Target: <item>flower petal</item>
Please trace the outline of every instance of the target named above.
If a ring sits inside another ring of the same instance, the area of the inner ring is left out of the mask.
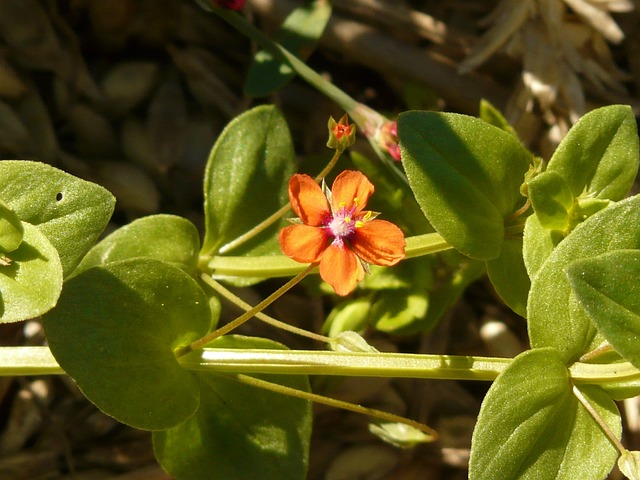
[[[365,206],[368,200],[374,191],[374,186],[361,172],[347,170],[337,176],[332,186],[332,206],[334,213],[338,210],[340,206],[343,206],[348,210],[355,205],[356,207],[354,215],[360,213]],[[354,202],[355,198],[358,201]]]
[[[364,268],[354,253],[345,245],[332,244],[324,252],[320,260],[320,275],[322,279],[331,285],[336,293],[341,296],[347,295],[354,290],[358,282],[364,278]]]
[[[296,215],[306,224],[316,227],[321,225],[331,214],[328,201],[319,185],[315,181],[312,177],[304,174],[294,174],[289,181],[289,196],[292,207]]]
[[[278,238],[281,248],[285,254],[294,260],[303,263],[313,263],[318,261],[325,250],[327,246],[328,238],[326,234],[321,228],[304,225],[293,225],[284,228],[280,233]]]
[[[383,220],[373,220],[365,223],[362,227],[357,228],[351,240],[351,246],[355,254],[365,261],[372,264],[386,266],[394,265],[405,257],[405,240],[403,232],[394,224]]]

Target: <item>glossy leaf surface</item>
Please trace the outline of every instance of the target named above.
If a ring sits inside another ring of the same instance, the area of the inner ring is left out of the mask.
[[[420,206],[430,222],[439,233],[460,252],[473,258],[487,260],[499,257],[504,237],[504,220],[524,202],[519,190],[529,166],[530,155],[513,135],[479,119],[463,115],[418,111],[402,113],[398,119],[398,132],[403,161],[410,185]]]
[[[631,107],[623,105],[613,105],[597,109],[583,116],[570,130],[558,147],[549,162],[546,172],[555,172],[566,180],[575,198],[581,196],[604,199],[620,200],[627,194],[636,176],[640,157],[636,122]]]
[[[304,479],[306,475],[311,428],[311,405],[307,401],[242,384],[232,378],[198,372],[196,376],[201,389],[201,400],[197,413],[184,422],[170,429],[153,433],[154,451],[159,462],[171,475],[184,480],[216,479],[237,480],[256,478],[267,480]],[[283,349],[281,345],[269,340],[257,338],[230,336],[216,341],[208,347],[234,348]],[[300,390],[310,391],[307,377],[298,375],[256,375],[256,377]]]
[[[62,289],[63,275],[61,263],[56,250],[45,235],[36,227],[23,222],[22,227],[23,232],[21,244],[10,252],[3,254],[4,258],[0,259],[0,323],[13,322],[26,320],[40,316],[54,307]]]
[[[221,247],[249,230],[275,212],[288,201],[288,182],[295,169],[292,141],[287,125],[281,113],[273,106],[259,106],[237,117],[224,129],[213,148],[207,166],[204,183],[205,209],[205,235],[202,250],[205,254],[215,253]],[[247,243],[233,250],[234,255],[248,254],[261,255],[280,251],[276,239],[276,233],[284,223],[277,223]]]
[[[617,250],[602,255],[573,262],[567,267],[567,276],[574,294],[590,319],[618,353],[637,367],[640,367],[640,346],[637,341],[640,336],[640,268],[640,250]]]
[[[595,327],[583,310],[581,303],[576,297],[566,276],[565,271],[570,264],[578,260],[593,257],[615,250],[640,248],[640,197],[636,196],[617,203],[595,214],[577,226],[554,250],[538,271],[533,280],[527,306],[529,325],[529,336],[533,347],[551,346],[556,348],[566,361],[575,360],[589,349],[596,333]]]
[[[20,220],[38,226],[57,250],[66,276],[72,271],[103,231],[112,215],[115,203],[114,197],[104,188],[96,184],[80,179],[46,164],[28,161],[0,161],[0,196],[14,211]]]
[[[473,436],[470,463],[470,480],[576,480],[602,480],[613,466],[617,457],[617,451],[590,415],[573,394],[566,367],[559,355],[551,348],[530,350],[520,355],[495,381],[484,399]],[[582,391],[616,435],[621,435],[620,418],[614,402],[597,387],[582,387]]]
[[[207,333],[212,322],[207,299],[198,284],[180,268],[152,259],[137,258],[90,269],[70,279],[66,284],[57,307],[44,317],[44,329],[52,352],[61,366],[76,382],[84,394],[103,411],[123,423],[142,429],[153,430],[169,428],[183,421],[195,412],[199,404],[200,390],[194,375],[180,366],[174,354],[174,349],[188,344]]]
[[[146,257],[164,261],[175,265],[189,273],[195,273],[200,246],[199,234],[194,224],[182,217],[161,214],[140,218],[118,229],[96,245],[88,252],[74,273],[76,274],[96,266],[102,266],[116,261],[139,257]]]

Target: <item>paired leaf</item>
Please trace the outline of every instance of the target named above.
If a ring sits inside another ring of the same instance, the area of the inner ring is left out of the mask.
[[[84,255],[95,242],[106,226],[113,212],[115,199],[108,191],[98,185],[80,179],[46,164],[28,161],[0,161],[0,196],[22,221],[38,226],[57,250],[66,276],[74,269]]]
[[[544,479],[567,480],[599,480],[605,478],[616,461],[617,451],[590,415],[574,396],[566,367],[562,359],[553,348],[531,350],[519,355],[493,383],[483,402],[473,436],[469,470],[471,480],[507,480]],[[597,387],[581,387],[583,393],[616,435],[621,435],[621,421],[614,402]]]
[[[136,220],[115,231],[91,249],[74,272],[75,275],[95,266],[103,266],[116,261],[139,257],[152,258],[173,264],[191,274],[195,272],[197,265],[200,246],[199,234],[195,226],[188,220],[182,217],[162,214],[144,217]]]
[[[23,234],[19,246],[6,254],[0,260],[0,322],[16,322],[38,317],[54,307],[62,289],[63,277],[62,267],[57,251],[46,236],[35,226],[23,222],[21,226]]]
[[[271,106],[259,106],[235,118],[223,131],[212,150],[205,173],[204,189],[205,203],[205,235],[202,251],[205,255],[217,252],[219,248],[254,227],[275,212],[288,201],[288,180],[295,170],[292,140],[284,118],[276,108]],[[234,255],[261,255],[279,252],[275,234],[284,223],[276,223],[249,242],[233,250]]]
[[[302,60],[306,60],[315,48],[330,18],[332,9],[331,3],[326,0],[314,0],[293,10],[285,20],[282,26],[275,36],[275,41]],[[256,54],[246,79],[244,89],[245,93],[251,97],[259,97],[268,95],[282,87],[296,75],[293,69],[287,64],[275,58],[272,53],[262,50]]]
[[[519,190],[532,157],[512,134],[479,119],[463,115],[432,112],[411,111],[401,114],[398,120],[398,131],[404,166],[412,189],[420,206],[434,228],[450,243],[462,253],[473,258],[488,260],[498,257],[502,248],[504,236],[504,219],[524,202]]]
[[[511,238],[505,239],[501,253],[497,258],[486,262],[486,267],[487,273],[492,284],[498,294],[502,299],[511,309],[522,317],[526,318],[526,307],[528,295],[531,283],[523,259],[523,242],[521,238]]]
[[[311,406],[308,401],[264,390],[240,383],[231,377],[223,377],[199,372],[195,374],[201,389],[201,398],[199,408],[191,418],[173,428],[153,434],[154,453],[159,462],[171,475],[184,480],[198,480],[206,478],[230,480],[256,478],[267,480],[302,479],[306,476],[311,429]],[[284,349],[282,345],[265,339],[232,336],[219,339],[209,346],[227,348]],[[307,392],[310,388],[306,377],[298,375],[255,375],[262,379]]]
[[[527,183],[528,191],[531,202],[540,223],[545,229],[565,231],[570,224],[570,213],[573,206],[574,198],[569,185],[565,179],[559,174],[553,171],[550,171],[539,174]]]
[[[558,350],[565,361],[575,360],[589,350],[596,334],[596,329],[585,312],[581,301],[577,298],[565,273],[566,268],[575,261],[598,256],[615,250],[640,248],[640,196],[636,196],[617,203],[597,213],[578,225],[553,251],[537,272],[533,279],[527,306],[530,339],[533,347],[553,346]]]
[[[613,105],[594,110],[581,118],[570,130],[553,154],[546,171],[555,173],[564,178],[575,198],[582,196],[602,199],[619,200],[625,197],[632,185],[638,170],[640,155],[636,122],[631,106]]]
[[[590,319],[618,353],[640,369],[640,346],[637,341],[640,336],[640,268],[640,250],[617,250],[594,257],[576,261],[570,264],[566,271],[572,290],[580,305],[585,311]]]
[[[195,280],[178,267],[156,260],[136,258],[89,269],[70,279],[67,283],[56,308],[44,317],[43,322],[50,349],[61,366],[76,382],[87,398],[103,411],[123,423],[142,429],[153,430],[171,428],[193,415],[199,404],[200,388],[193,374],[180,366],[174,353],[177,348],[188,344],[207,333],[212,322],[207,299]]]

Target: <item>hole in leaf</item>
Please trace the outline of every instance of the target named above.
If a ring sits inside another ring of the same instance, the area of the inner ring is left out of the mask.
[[[56,197],[56,201],[61,201],[63,197],[63,196],[62,192],[58,192],[60,193],[57,193]]]

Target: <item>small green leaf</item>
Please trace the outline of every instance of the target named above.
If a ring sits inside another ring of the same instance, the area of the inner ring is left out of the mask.
[[[98,185],[80,179],[48,165],[35,161],[0,161],[0,196],[22,221],[38,226],[57,250],[66,276],[72,271],[103,231],[112,215],[115,203],[114,197],[106,190]]]
[[[212,150],[205,173],[204,189],[205,203],[205,236],[202,249],[203,254],[216,253],[221,247],[249,230],[275,212],[288,201],[288,182],[295,169],[294,155],[292,141],[286,122],[281,113],[274,106],[259,106],[235,118],[223,131]],[[272,226],[250,241],[233,250],[233,255],[262,255],[280,252],[276,239],[276,233],[285,221]]]
[[[637,367],[640,367],[640,346],[637,340],[640,336],[640,276],[640,250],[616,250],[602,255],[573,262],[567,267],[566,271],[573,293],[590,319],[618,353]]]
[[[13,210],[0,200],[0,253],[5,253],[13,251],[19,246],[22,241],[23,235],[23,227],[20,220]]]
[[[62,289],[63,278],[62,267],[57,251],[47,238],[37,227],[23,222],[22,226],[23,236],[19,247],[4,255],[0,265],[0,322],[16,322],[38,317],[54,307]]]
[[[415,324],[419,323],[426,315],[429,307],[429,294],[423,291],[401,290],[389,290],[380,292],[372,306],[370,315],[373,326],[378,330],[387,333],[393,333],[398,334],[415,328]]]
[[[523,257],[523,242],[521,238],[511,238],[505,240],[502,251],[499,257],[486,262],[487,274],[493,286],[506,305],[519,315],[526,318],[526,305],[531,282],[524,264]]]
[[[486,122],[499,128],[517,137],[517,135],[515,131],[500,111],[486,99],[481,99],[479,110],[479,118]]]
[[[566,268],[575,261],[600,255],[615,250],[640,248],[640,195],[621,201],[602,210],[581,223],[558,245],[533,277],[527,308],[530,341],[533,347],[551,346],[556,348],[566,361],[575,360],[588,351],[596,335],[596,328],[587,315],[572,289],[565,273]]]
[[[137,257],[147,257],[173,264],[191,274],[195,272],[198,260],[200,245],[199,233],[194,225],[183,217],[162,214],[140,218],[117,230],[96,245],[88,252],[74,272],[74,275],[93,267],[102,266],[117,261]]]
[[[636,122],[631,106],[613,105],[594,110],[583,116],[570,130],[558,147],[549,162],[546,172],[555,172],[566,180],[575,198],[582,196],[602,199],[619,200],[626,196],[637,174],[639,162],[639,148]]]
[[[501,252],[504,236],[504,219],[518,208],[524,201],[519,190],[529,166],[531,156],[514,136],[479,119],[463,115],[432,112],[410,111],[400,115],[398,119],[398,130],[403,161],[410,185],[422,210],[436,230],[459,251],[470,257],[485,260],[497,258]]]
[[[167,430],[153,433],[154,452],[160,464],[173,476],[182,480],[198,480],[212,478],[231,480],[258,479],[265,480],[302,479],[306,476],[311,429],[311,404],[307,401],[264,390],[237,382],[231,377],[224,377],[198,372],[196,376],[201,388],[200,406],[195,414],[183,423]],[[209,346],[227,348],[284,349],[282,345],[266,339],[232,336],[219,339]],[[306,376],[297,375],[255,375],[255,377],[307,392],[311,390]]]
[[[56,308],[44,317],[43,322],[48,342],[54,356],[61,366],[76,382],[87,398],[103,411],[121,422],[141,429],[152,430],[169,428],[182,422],[197,410],[200,394],[198,383],[193,374],[180,366],[174,353],[177,348],[188,344],[207,333],[211,324],[211,317],[206,296],[193,278],[175,266],[156,260],[141,258],[134,258],[90,269],[70,279],[66,284]]]
[[[564,239],[564,235],[560,232],[546,229],[541,224],[537,215],[531,215],[526,219],[523,235],[523,259],[529,277],[533,278],[559,242]]]
[[[568,184],[560,174],[552,171],[547,171],[541,173],[535,177],[527,184],[529,196],[536,215],[539,220],[544,229],[565,231],[569,226],[569,213],[573,205],[574,197]]]
[[[315,48],[330,18],[332,9],[331,3],[326,0],[314,0],[293,10],[288,16],[275,36],[275,41],[302,60],[306,60]],[[268,95],[282,87],[296,75],[289,65],[279,61],[269,52],[262,50],[256,54],[246,79],[244,89],[245,93],[251,97],[260,97]]]
[[[640,480],[640,451],[627,451],[622,454],[618,460],[618,466],[621,472],[630,480]]]
[[[551,348],[531,350],[519,355],[495,381],[484,399],[473,435],[469,471],[470,480],[576,480],[602,480],[614,465],[618,452],[590,415],[573,394],[566,366],[556,351]],[[621,421],[614,402],[598,388],[586,386],[581,388],[583,393],[616,435],[621,435]]]
[[[341,332],[350,331],[363,331],[368,325],[371,307],[371,301],[367,296],[350,300],[344,301],[335,306],[328,316],[322,328],[323,333],[331,337],[337,337]]]

